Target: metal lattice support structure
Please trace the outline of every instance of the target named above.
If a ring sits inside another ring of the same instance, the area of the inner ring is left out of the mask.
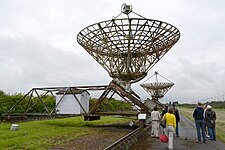
[[[95,114],[97,108],[100,104],[106,97],[109,93],[113,95],[108,99],[110,100],[114,94],[118,94],[121,97],[126,101],[130,103],[134,106],[138,106],[142,112],[143,111],[148,112],[148,108],[139,100],[140,98],[135,92],[131,91],[128,92],[118,85],[112,81],[109,85],[84,86],[61,87],[53,87],[37,88],[33,88],[28,92],[9,109],[5,114],[5,116],[18,115],[13,113],[14,109],[18,109],[16,108],[21,106],[19,105],[26,105],[25,109],[21,110],[20,114],[26,115],[30,115],[34,113],[29,111],[35,107],[40,102],[46,112],[41,114],[44,115],[48,115],[50,116],[55,115],[55,111],[58,105],[60,104],[64,97],[68,92],[72,94],[74,98],[74,100],[78,102],[79,105],[83,111],[85,115],[89,113],[91,114]],[[101,90],[105,91],[101,94],[101,95],[97,102],[93,107],[90,112],[86,112],[84,108],[77,98],[76,93],[80,91],[99,91]],[[51,96],[55,97],[56,93],[59,93],[57,92],[61,92],[63,93],[60,99],[56,105],[52,109],[48,108],[45,102],[45,97],[47,96]]]
[[[40,102],[43,106],[46,114],[51,115],[55,113],[55,110],[56,108],[60,103],[66,94],[68,92],[69,92],[73,95],[75,100],[77,101],[81,108],[85,113],[89,113],[85,111],[82,105],[79,101],[76,95],[77,92],[80,91],[89,91],[104,90],[109,86],[105,85],[99,85],[97,86],[82,86],[64,87],[55,87],[37,88],[33,88],[26,94],[13,106],[7,111],[5,115],[10,115],[12,114],[14,109],[20,105],[24,105],[25,104],[26,106],[24,110],[21,110],[21,114],[28,114],[30,109],[35,107],[36,104]],[[49,109],[46,105],[44,100],[45,96],[49,95],[54,97],[56,93],[61,92],[63,91],[62,97],[60,99],[53,109]],[[27,100],[28,102],[25,103],[23,102]]]
[[[152,76],[150,78],[154,76],[156,77],[156,81],[151,83],[142,83],[140,86],[151,95],[153,101],[154,100],[158,100],[164,97],[165,94],[171,89],[174,84],[175,83],[173,83],[159,74],[157,73],[159,72],[154,72],[156,73]],[[158,76],[160,76],[168,81],[169,82],[159,82],[158,80]]]
[[[123,5],[122,12],[119,16],[122,14],[126,14],[128,16],[125,18],[121,18],[121,19],[117,17],[111,20],[104,21],[93,24],[85,28],[78,33],[77,38],[78,43],[106,70],[112,78],[121,82],[128,82],[132,83],[140,80],[146,76],[148,71],[163,57],[180,38],[180,33],[178,29],[174,26],[165,22],[151,19],[147,19],[137,14],[140,17],[132,18],[128,17],[132,11],[132,7],[129,5]]]
[[[96,103],[93,107],[90,112],[90,114],[95,114],[96,111],[98,107],[104,99],[105,99],[109,92],[113,92],[117,94],[121,97],[126,101],[131,103],[135,106],[138,106],[139,107],[141,112],[147,112],[149,111],[148,107],[147,107],[140,101],[140,97],[135,93],[130,91],[128,91],[124,89],[116,83],[112,81],[107,88],[102,94]]]

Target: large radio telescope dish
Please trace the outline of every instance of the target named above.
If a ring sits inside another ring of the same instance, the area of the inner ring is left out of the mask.
[[[77,38],[78,43],[106,70],[113,79],[122,82],[132,83],[140,80],[146,76],[148,71],[163,57],[180,38],[180,33],[178,29],[172,25],[165,22],[151,19],[147,19],[133,12],[132,11],[132,6],[123,4],[122,11],[116,18],[109,20],[96,23],[89,26],[83,29],[78,33]],[[137,17],[130,18],[130,13],[134,13]],[[126,18],[118,18],[121,14],[126,15]]]

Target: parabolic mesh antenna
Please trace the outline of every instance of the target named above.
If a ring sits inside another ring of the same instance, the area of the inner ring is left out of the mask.
[[[142,83],[140,86],[151,95],[153,101],[154,100],[158,100],[164,97],[164,96],[171,88],[174,84],[175,83],[173,83],[159,74],[157,73],[159,72],[154,72],[156,73],[149,78],[149,79],[153,77],[154,76],[156,77],[156,81],[155,82],[147,83]],[[158,76],[162,77],[163,78],[169,82],[159,82],[158,80]]]
[[[78,33],[77,38],[78,43],[102,66],[117,83],[133,83],[138,81],[144,78],[149,70],[163,57],[180,38],[180,33],[178,29],[174,26],[165,22],[156,20],[150,19],[145,18],[138,14],[132,11],[132,6],[130,5],[123,4],[121,12],[118,16],[110,20],[99,22],[91,25],[83,29]],[[123,15],[125,15],[125,18],[118,18]]]

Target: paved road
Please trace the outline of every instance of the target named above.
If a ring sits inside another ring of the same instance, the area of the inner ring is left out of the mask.
[[[174,150],[225,150],[225,146],[222,142],[218,141],[212,141],[208,140],[207,139],[206,144],[200,144],[195,142],[196,140],[196,130],[195,126],[189,119],[182,115],[180,115],[181,119],[180,126],[180,136],[179,138],[175,137],[174,140]],[[147,131],[143,136],[130,150],[166,150],[167,148],[167,143],[164,143],[160,142],[160,140],[156,138],[151,138],[150,133],[150,131]]]

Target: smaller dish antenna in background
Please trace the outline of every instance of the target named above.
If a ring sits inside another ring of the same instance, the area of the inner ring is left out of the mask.
[[[159,101],[159,99],[163,98],[166,93],[172,88],[173,85],[174,87],[174,83],[167,79],[161,75],[156,71],[155,72],[155,73],[143,83],[139,85],[152,96],[152,100]],[[151,78],[154,77],[155,75],[155,80],[154,82],[146,83],[145,82]],[[159,77],[163,78],[166,82],[159,81]]]

